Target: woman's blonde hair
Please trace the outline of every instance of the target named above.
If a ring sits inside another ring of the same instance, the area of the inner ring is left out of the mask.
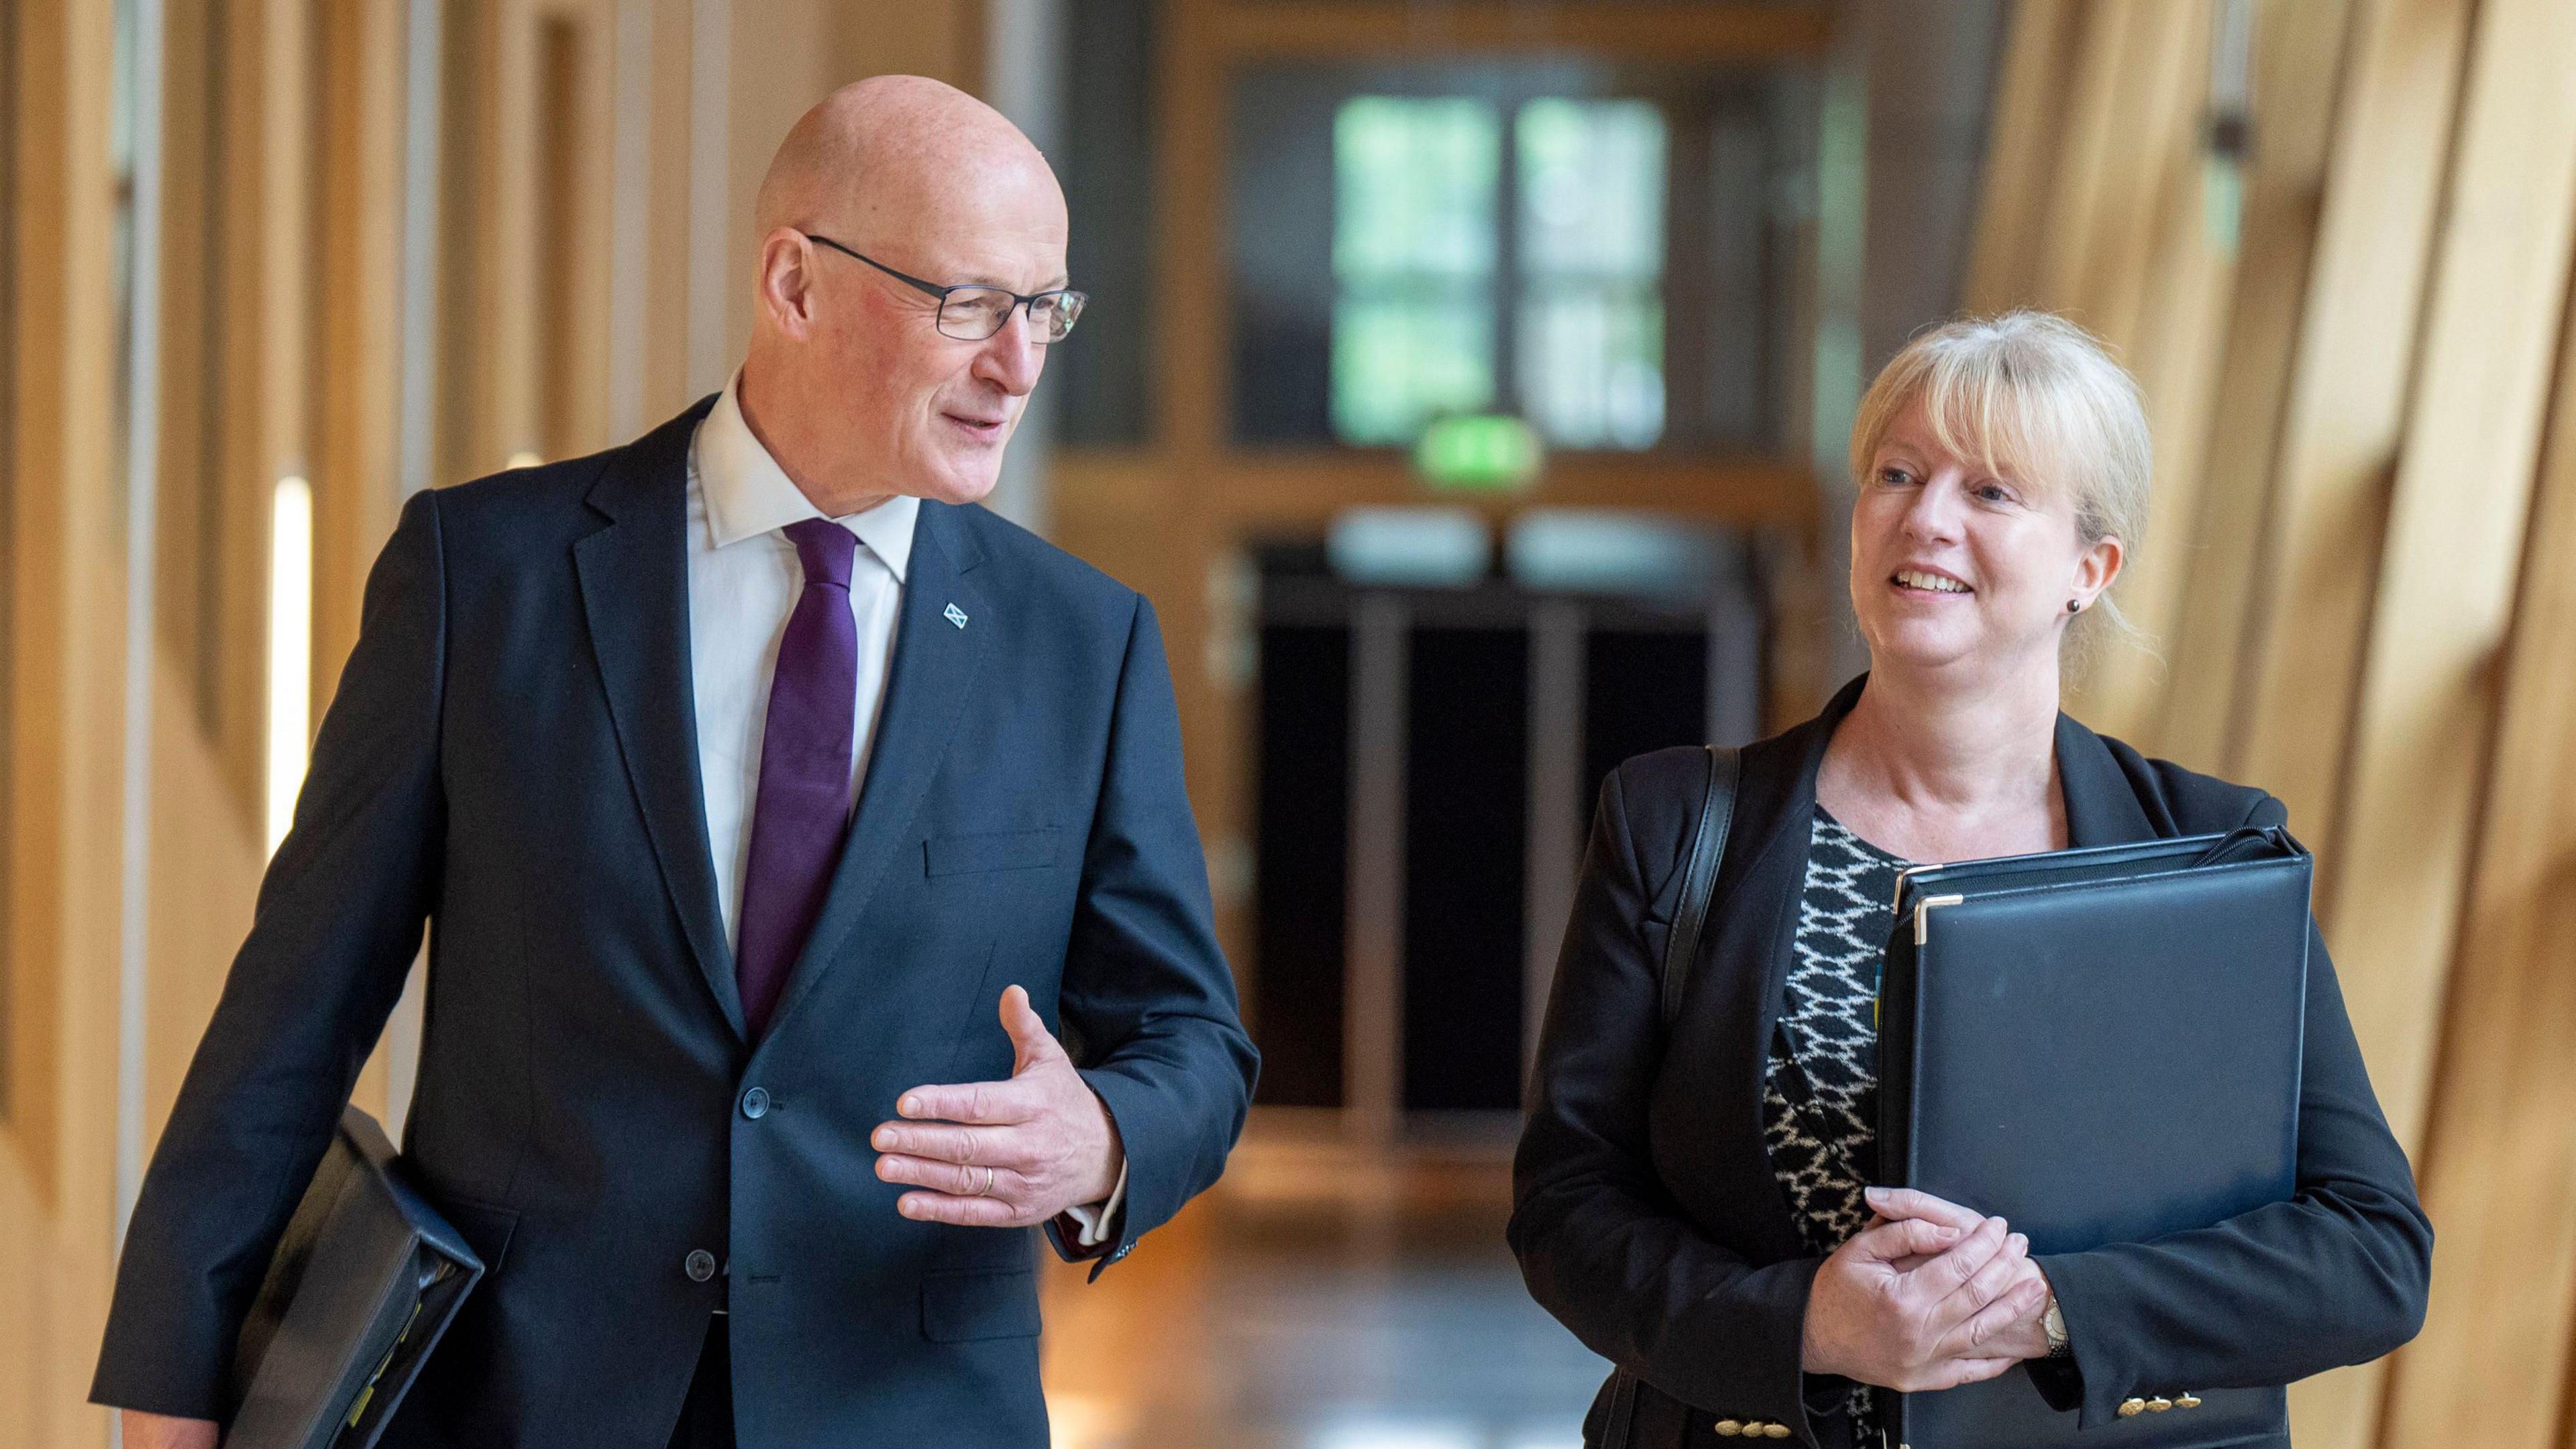
[[[2148,514],[2152,454],[2149,430],[2136,384],[2101,341],[2063,317],[2043,311],[2015,310],[1988,317],[1962,317],[1918,333],[1880,372],[1858,405],[1850,444],[1854,483],[1865,487],[1878,450],[1895,423],[1916,408],[1940,448],[1989,472],[2041,490],[2061,491],[2073,500],[2080,543],[2088,547],[2107,536],[2120,539],[2124,569],[2137,558]],[[2068,631],[2069,648],[2080,659],[2089,656],[2104,629],[2143,643],[2107,591]]]

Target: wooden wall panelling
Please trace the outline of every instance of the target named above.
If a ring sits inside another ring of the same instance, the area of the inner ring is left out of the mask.
[[[1666,1],[1615,6],[1498,4],[1491,0],[1434,6],[1391,6],[1371,0],[1256,0],[1256,4],[1201,0],[1211,22],[1207,37],[1229,54],[1295,58],[1378,58],[1406,54],[1446,56],[1475,51],[1556,49],[1669,63],[1747,61],[1818,54],[1833,31],[1829,5]]]
[[[59,0],[15,3],[14,96],[0,123],[0,144],[15,148],[5,205],[14,237],[10,365],[12,525],[20,546],[4,579],[12,641],[10,874],[0,882],[13,979],[10,1109],[0,1127],[0,1272],[12,1286],[9,1310],[0,1314],[0,1383],[8,1391],[0,1435],[12,1448],[98,1442],[104,1418],[82,1402],[107,1299],[114,1200],[122,707],[122,521],[114,442],[118,319],[113,263],[116,181],[109,164],[114,32],[110,7]]]
[[[2576,224],[2576,90],[2565,83],[2576,62],[2576,9],[2554,0],[2485,0],[2476,18],[2441,238],[2392,499],[2351,741],[2350,777],[2327,933],[2340,955],[2346,999],[2390,1124],[2410,1150],[2421,1150],[2434,1046],[2466,884],[2485,745],[2494,719],[2495,673],[2507,626]],[[2376,1370],[2350,1376],[2337,1429],[2308,1439],[2329,1449],[2367,1444],[2376,1409]]]
[[[318,727],[358,633],[365,577],[395,521],[400,489],[397,443],[405,13],[401,0],[350,0],[317,9],[313,48],[318,115],[315,137],[314,253],[315,368],[309,383],[314,405],[313,487],[315,531],[312,648],[312,719]],[[388,1056],[379,1044],[361,1074],[353,1099],[381,1119],[386,1115]]]
[[[283,0],[206,0],[203,26],[176,38],[201,46],[190,69],[203,68],[203,129],[169,128],[171,172],[204,203],[164,252],[164,293],[195,329],[191,351],[164,350],[165,393],[180,404],[164,433],[164,474],[178,482],[162,553],[163,583],[175,609],[193,609],[191,674],[205,731],[240,818],[255,832],[264,827],[266,770],[268,570],[274,488],[281,477],[310,468],[304,383],[312,337],[308,303],[310,78],[298,49],[309,35],[310,8]]]
[[[12,907],[4,884],[14,877],[11,865],[15,695],[11,663],[15,645],[15,607],[8,581],[15,576],[14,558],[17,475],[14,464],[16,395],[15,344],[16,235],[20,222],[15,145],[0,138],[0,918]],[[0,1131],[5,1131],[12,1101],[14,1024],[11,1007],[13,994],[12,933],[0,926]],[[17,128],[16,45],[19,0],[0,0],[0,122],[12,135]]]
[[[2201,88],[2192,63],[2206,45],[2207,0],[2109,0],[2095,7],[2075,82],[2069,138],[2058,154],[2059,174],[2043,257],[2041,297],[2126,351],[2143,335],[2151,262],[2164,229],[2159,216],[2176,129],[2190,115]]]
[[[533,430],[528,449],[549,460],[593,452],[611,442],[608,431],[609,269],[614,120],[611,84],[615,22],[614,0],[553,0],[532,6],[527,19],[532,87],[527,144],[531,152],[530,213],[535,221],[528,258],[534,364]]]
[[[2390,472],[2396,460],[2474,0],[2361,0],[2334,120],[2325,191],[2276,467],[2245,625],[2245,645],[2226,738],[2224,774],[2262,785],[2287,803],[2293,826],[2319,854],[2319,903],[2331,898],[2340,865],[2338,795],[2371,606]]]
[[[315,720],[333,695],[342,664],[356,639],[366,574],[391,529],[399,503],[396,445],[404,59],[402,0],[357,0],[320,9],[318,38],[321,117],[315,206],[316,298],[314,483],[317,539],[314,641]]]
[[[2563,82],[2576,63],[2576,10],[2547,0],[2486,0],[2480,11],[2441,246],[2391,505],[2355,733],[2348,824],[2340,846],[2346,880],[2330,904],[2357,1019],[2393,1123],[2409,1144],[2419,1140],[2430,1040],[2419,1028],[2434,1017],[2461,886],[2476,763],[2492,717],[2493,670],[2509,613],[2576,216],[2576,90]]]
[[[728,374],[747,354],[753,319],[759,238],[754,217],[758,192],[772,158],[795,120],[844,81],[858,77],[839,73],[832,46],[845,12],[865,16],[880,29],[902,30],[927,24],[945,7],[934,5],[837,7],[828,0],[762,0],[756,5],[736,0],[729,52],[731,81],[728,108],[726,317]],[[981,66],[973,66],[958,83],[969,90]]]
[[[619,0],[624,4],[650,4],[649,154],[647,277],[645,392],[640,427],[646,430],[677,414],[694,401],[687,378],[689,138],[689,45],[691,0]]]
[[[2096,222],[2105,261],[2073,304],[2077,318],[2096,326],[2121,352],[2140,384],[2154,448],[2153,483],[2145,535],[2127,561],[2114,598],[2140,636],[2137,643],[2112,637],[2072,683],[2072,707],[2096,727],[2160,753],[2154,731],[2168,674],[2161,646],[2172,631],[2194,563],[2189,534],[2202,490],[2210,414],[2224,346],[2235,255],[2209,235],[2205,178],[2208,81],[2215,6],[2197,0],[2189,4],[2156,3],[2132,17],[2134,66],[2124,66],[2124,89],[2136,87],[2119,130],[2135,140],[2104,158],[2111,172]]]
[[[1252,829],[1242,701],[1208,669],[1209,569],[1238,543],[1221,520],[1228,411],[1230,262],[1225,231],[1225,179],[1231,127],[1227,60],[1218,44],[1216,7],[1198,0],[1164,0],[1157,12],[1164,51],[1156,113],[1162,286],[1161,329],[1151,342],[1157,368],[1148,431],[1166,462],[1151,476],[1161,487],[1159,524],[1123,576],[1154,600],[1166,638],[1187,752],[1187,781],[1202,835],[1220,856],[1244,847]],[[1252,958],[1247,901],[1219,898],[1219,937],[1247,991],[1259,964]]]
[[[485,113],[491,130],[482,180],[489,198],[480,229],[488,268],[482,279],[483,353],[471,362],[484,394],[474,462],[465,476],[497,470],[524,453],[543,456],[542,376],[548,360],[541,350],[542,231],[551,209],[541,196],[545,109],[540,60],[544,21],[556,10],[544,0],[484,0],[494,11]]]
[[[195,634],[196,656],[158,659],[153,704],[153,774],[143,1108],[147,1142],[156,1137],[215,1001],[249,911],[266,848],[269,588],[275,487],[290,474],[313,482],[320,507],[321,421],[333,405],[314,379],[334,331],[316,276],[332,245],[315,194],[327,143],[316,118],[329,80],[319,58],[322,10],[302,0],[220,0],[173,37],[199,49],[171,74],[204,77],[209,149],[186,125],[170,126],[167,174],[200,192],[202,227],[186,246],[164,250],[164,295],[196,320],[198,349],[164,355],[164,395],[179,394],[183,408],[163,431],[164,477],[177,476],[180,510],[196,509],[195,533],[163,535],[157,592],[196,586],[213,629]],[[211,732],[187,695],[192,672],[202,685],[210,671],[216,709]],[[317,653],[295,662],[318,705]],[[208,389],[196,370],[204,357],[222,358],[221,374]],[[177,470],[202,457],[214,463],[201,477]],[[328,554],[318,535],[312,563]]]
[[[2576,1113],[2576,1055],[2566,1048],[2576,1024],[2576,939],[2565,927],[2567,903],[2576,899],[2576,585],[2576,373],[2576,327],[2559,340],[2554,404],[2524,551],[2460,950],[2453,966],[2434,1096],[2418,1166],[2425,1205],[2437,1226],[2433,1303],[2426,1331],[2393,1361],[2381,1449],[2429,1449],[2458,1442],[2461,1425],[2474,1424],[2481,1449],[2553,1449],[2561,1442],[2576,1276]]]
[[[227,472],[223,460],[225,362],[219,350],[226,230],[222,224],[226,128],[217,124],[225,33],[219,0],[166,0],[160,406],[158,631],[177,678],[168,702],[185,701],[199,730],[211,737],[221,730],[220,640],[226,617],[217,592],[224,570],[216,528]],[[248,812],[253,800],[240,793],[235,809]]]
[[[2150,547],[2184,562],[2189,576],[2164,642],[2170,681],[2155,741],[2164,754],[2198,770],[2223,772],[2261,534],[2280,446],[2312,254],[2318,235],[2332,120],[2355,0],[2278,0],[2259,9],[2253,51],[2251,152],[2244,161],[2242,222],[2224,356],[2211,415],[2198,514],[2155,537]]]
[[[2069,106],[2081,45],[2096,12],[2075,0],[2021,0],[2012,6],[2009,34],[1998,74],[1976,227],[1963,294],[1968,311],[1986,313],[2037,302],[2041,263],[2059,169],[2057,153],[2066,140]]]
[[[443,7],[439,164],[436,370],[432,478],[437,485],[457,482],[498,468],[511,451],[494,401],[499,369],[502,253],[495,233],[506,224],[497,176],[504,144],[499,103],[504,0],[455,0]]]
[[[912,0],[901,6],[838,3],[832,7],[832,85],[880,74],[917,74],[937,79],[979,95],[984,83],[987,0]]]

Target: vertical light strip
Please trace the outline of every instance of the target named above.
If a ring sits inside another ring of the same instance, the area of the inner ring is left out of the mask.
[[[1528,796],[1525,836],[1524,960],[1522,1060],[1525,1072],[1535,1060],[1540,1031],[1574,894],[1585,836],[1588,803],[1583,799],[1588,618],[1584,603],[1560,596],[1538,604],[1529,617]]]
[[[1392,1140],[1400,1127],[1403,1102],[1405,880],[1408,698],[1412,618],[1408,603],[1393,594],[1370,592],[1355,601],[1352,623],[1350,786],[1346,888],[1343,1111],[1352,1139],[1382,1145]]]
[[[121,1248],[143,1175],[145,1057],[150,869],[151,780],[159,411],[158,394],[165,16],[162,0],[127,0],[131,22],[124,32],[134,51],[129,81],[132,211],[127,259],[125,604],[114,1237]]]
[[[607,406],[609,439],[622,442],[639,434],[644,428],[646,325],[650,224],[653,0],[619,0],[614,9],[612,78],[613,142],[608,307]]]
[[[403,207],[400,247],[399,388],[398,446],[400,488],[405,498],[429,485],[432,464],[437,272],[438,181],[442,26],[442,0],[409,0],[406,36]]]
[[[267,850],[273,854],[290,827],[296,798],[304,777],[309,744],[312,680],[313,499],[309,482],[299,475],[282,478],[274,489],[270,566],[268,650],[267,767]]]
[[[691,57],[687,383],[692,399],[722,388],[729,368],[727,322],[732,290],[727,255],[731,203],[728,195],[730,0],[693,0]]]
[[[410,0],[407,12],[403,205],[399,442],[401,491],[406,498],[429,485],[432,470],[437,256],[440,91],[442,60],[442,0]],[[425,967],[416,961],[387,1025],[387,1132],[400,1146],[417,1075],[425,1017]]]
[[[1828,57],[1821,76],[1822,102],[1817,141],[1814,298],[1815,328],[1811,378],[1810,448],[1828,517],[1843,517],[1850,505],[1849,433],[1864,386],[1866,366],[1860,316],[1866,237],[1868,86],[1862,26],[1851,26]],[[1832,588],[1830,678],[1841,679],[1867,668],[1868,661],[1842,589]],[[1848,568],[1848,535],[1842,528],[1823,528],[1817,566],[1826,580],[1840,579]]]
[[[986,100],[1018,126],[1041,151],[1062,160],[1066,55],[1073,54],[1069,9],[1064,0],[992,0],[987,13]],[[1055,391],[1041,387],[1026,403],[1001,464],[999,480],[986,505],[1015,523],[1044,534],[1048,520],[1049,473],[1056,422]]]

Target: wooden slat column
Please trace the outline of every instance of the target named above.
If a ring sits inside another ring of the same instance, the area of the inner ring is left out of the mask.
[[[2334,122],[2333,146],[2266,530],[2248,611],[2248,676],[2237,689],[2222,773],[2261,785],[2286,802],[2294,829],[2320,854],[2320,889],[2330,892],[2337,868],[2337,795],[2375,579],[2389,473],[2396,459],[2473,0],[2364,0]]]
[[[2327,920],[2353,1021],[2392,1127],[2410,1150],[2421,1150],[2433,1055],[2467,881],[2486,742],[2495,718],[2494,672],[2506,634],[2576,225],[2576,10],[2556,0],[2486,0],[2477,17],[2438,255],[2395,483],[2352,736],[2352,772]],[[2309,1391],[2310,1445],[2358,1449],[2370,1441],[2381,1365]]]
[[[0,928],[9,934],[11,1083],[0,1127],[0,1276],[14,1286],[0,1321],[0,1424],[32,1445],[100,1443],[104,1418],[83,1402],[112,1275],[117,1086],[123,612],[122,507],[115,442],[119,320],[114,263],[116,179],[109,166],[115,29],[112,7],[78,0],[16,0],[0,146],[13,148],[0,220],[13,233],[0,261],[12,267],[8,380],[13,389],[8,455],[11,556],[0,619],[10,631],[9,851]]]
[[[2461,948],[2455,963],[2425,1150],[2418,1161],[2426,1207],[2436,1224],[2435,1293],[2426,1332],[2394,1359],[2382,1449],[2427,1449],[2454,1444],[2471,1423],[2481,1449],[2552,1449],[2562,1441],[2565,1381],[2576,1308],[2576,1068],[2576,937],[2566,919],[2576,895],[2576,569],[2576,341],[2573,328],[2561,339],[2553,416],[2525,550]]]
[[[2337,90],[2356,0],[2286,0],[2262,8],[2254,41],[2252,151],[2245,161],[2243,218],[2225,352],[2211,416],[2196,519],[2177,518],[2151,545],[2161,556],[2186,558],[2189,579],[2163,641],[2170,673],[2162,720],[2152,737],[2163,754],[2203,771],[2223,771],[2251,608],[2260,535],[2278,460],[2291,380],[2303,359],[2297,352],[2309,274],[2318,237]]]
[[[2020,0],[2012,8],[2007,42],[1998,75],[1976,230],[1964,292],[1967,310],[1983,313],[2037,302],[2042,250],[2051,217],[2058,149],[2064,144],[2073,87],[2069,82],[2092,9],[2073,0]]]

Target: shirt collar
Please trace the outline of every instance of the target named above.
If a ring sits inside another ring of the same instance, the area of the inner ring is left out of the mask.
[[[804,520],[824,516],[777,463],[744,420],[737,399],[739,372],[729,381],[694,436],[692,458],[704,500],[712,546],[718,548]],[[872,508],[835,519],[885,564],[899,583],[905,578],[921,500],[912,495],[898,495]]]

